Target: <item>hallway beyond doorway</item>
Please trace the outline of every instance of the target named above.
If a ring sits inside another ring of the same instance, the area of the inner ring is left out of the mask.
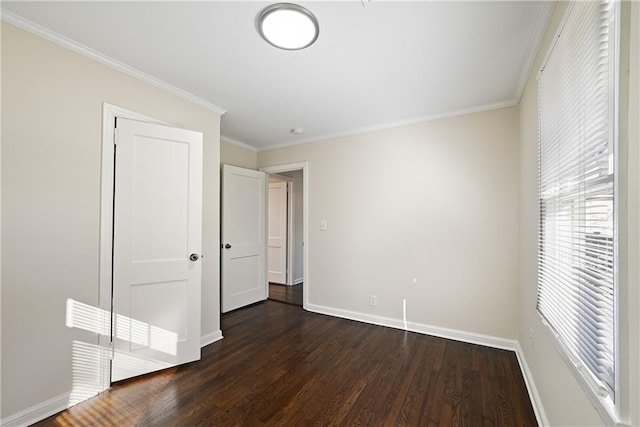
[[[294,286],[290,286],[272,283],[269,283],[269,295],[268,299],[273,301],[299,306],[303,306],[303,283]]]

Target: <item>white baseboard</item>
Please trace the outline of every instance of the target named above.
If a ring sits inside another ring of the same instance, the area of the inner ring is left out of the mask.
[[[407,322],[406,330],[433,336],[501,349],[514,351],[516,355],[532,405],[537,421],[539,426],[546,427],[550,425],[545,412],[532,375],[519,342],[515,340],[457,330],[412,322]],[[308,304],[306,308],[309,311],[362,322],[404,330],[405,326],[402,320],[346,310],[312,304]]]
[[[0,425],[7,427],[21,427],[28,426],[47,418],[57,413],[66,409],[70,406],[70,402],[71,392],[68,392],[33,406],[10,416],[4,418],[0,421]]]
[[[218,330],[211,333],[202,336],[200,341],[201,343],[201,348],[220,340],[223,339],[222,330]]]
[[[4,427],[19,427],[28,426],[66,409],[71,406],[70,403],[71,392],[68,392],[26,409],[10,416],[4,418],[0,421],[0,425]],[[201,347],[205,346],[222,339],[223,337],[221,329],[201,337]]]
[[[522,373],[529,395],[537,421],[539,426],[546,427],[550,425],[539,394],[535,385],[535,383],[527,362],[522,348],[518,342],[516,348],[516,354]]]
[[[439,327],[411,322],[407,322],[406,330],[429,335],[496,348],[514,351],[520,366],[538,424],[543,427],[550,426],[523,351],[518,341],[509,339]],[[70,406],[70,391],[0,420],[0,425],[7,427],[19,427],[28,426],[66,409]],[[307,310],[309,311],[362,322],[404,330],[404,324],[401,320],[312,304],[307,304]],[[219,330],[201,337],[201,348],[217,341],[223,339],[222,330]]]
[[[407,322],[406,330],[423,334],[491,347],[515,352],[533,408],[539,426],[545,427],[549,425],[549,421],[545,412],[532,375],[519,342],[514,340],[452,329],[412,322]],[[308,304],[306,309],[315,313],[325,314],[346,319],[404,330],[405,326],[403,320],[335,308],[312,304]]]
[[[410,331],[469,343],[482,345],[490,347],[515,351],[517,347],[517,341],[515,340],[481,334],[457,330],[412,322],[407,322],[406,330]],[[308,304],[305,308],[309,311],[372,324],[405,330],[404,322],[400,319],[396,319],[340,309],[312,304]]]
[[[302,277],[298,278],[295,278],[293,284],[295,285],[299,285],[297,284],[303,283],[304,278]]]

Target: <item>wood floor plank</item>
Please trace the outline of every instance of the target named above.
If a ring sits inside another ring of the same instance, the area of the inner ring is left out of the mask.
[[[536,426],[536,420],[514,352],[469,344],[306,312],[299,307],[267,301],[222,315],[224,339],[204,348],[201,361],[117,383],[110,390],[36,424],[43,426],[321,426]]]
[[[301,283],[297,285],[291,286],[273,283],[269,283],[269,300],[275,301],[298,306],[303,306],[303,284]]]

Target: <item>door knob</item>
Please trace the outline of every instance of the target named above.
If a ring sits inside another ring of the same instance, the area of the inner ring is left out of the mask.
[[[195,253],[192,253],[189,258],[190,260],[195,262],[196,261],[199,259],[199,255]]]
[[[224,245],[225,249],[230,249],[232,246],[231,245],[227,243],[227,244]]]

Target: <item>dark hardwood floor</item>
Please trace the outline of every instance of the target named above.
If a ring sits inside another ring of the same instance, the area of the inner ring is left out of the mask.
[[[290,286],[272,283],[270,281],[269,286],[269,299],[275,301],[298,306],[303,306],[303,283],[294,286]]]
[[[124,426],[129,425],[152,426],[298,426],[321,425],[364,426],[535,426],[536,421],[514,353],[306,312],[295,306],[268,301],[223,315],[222,321],[225,339],[203,348],[201,361],[115,384],[110,390],[37,424],[41,426]]]

